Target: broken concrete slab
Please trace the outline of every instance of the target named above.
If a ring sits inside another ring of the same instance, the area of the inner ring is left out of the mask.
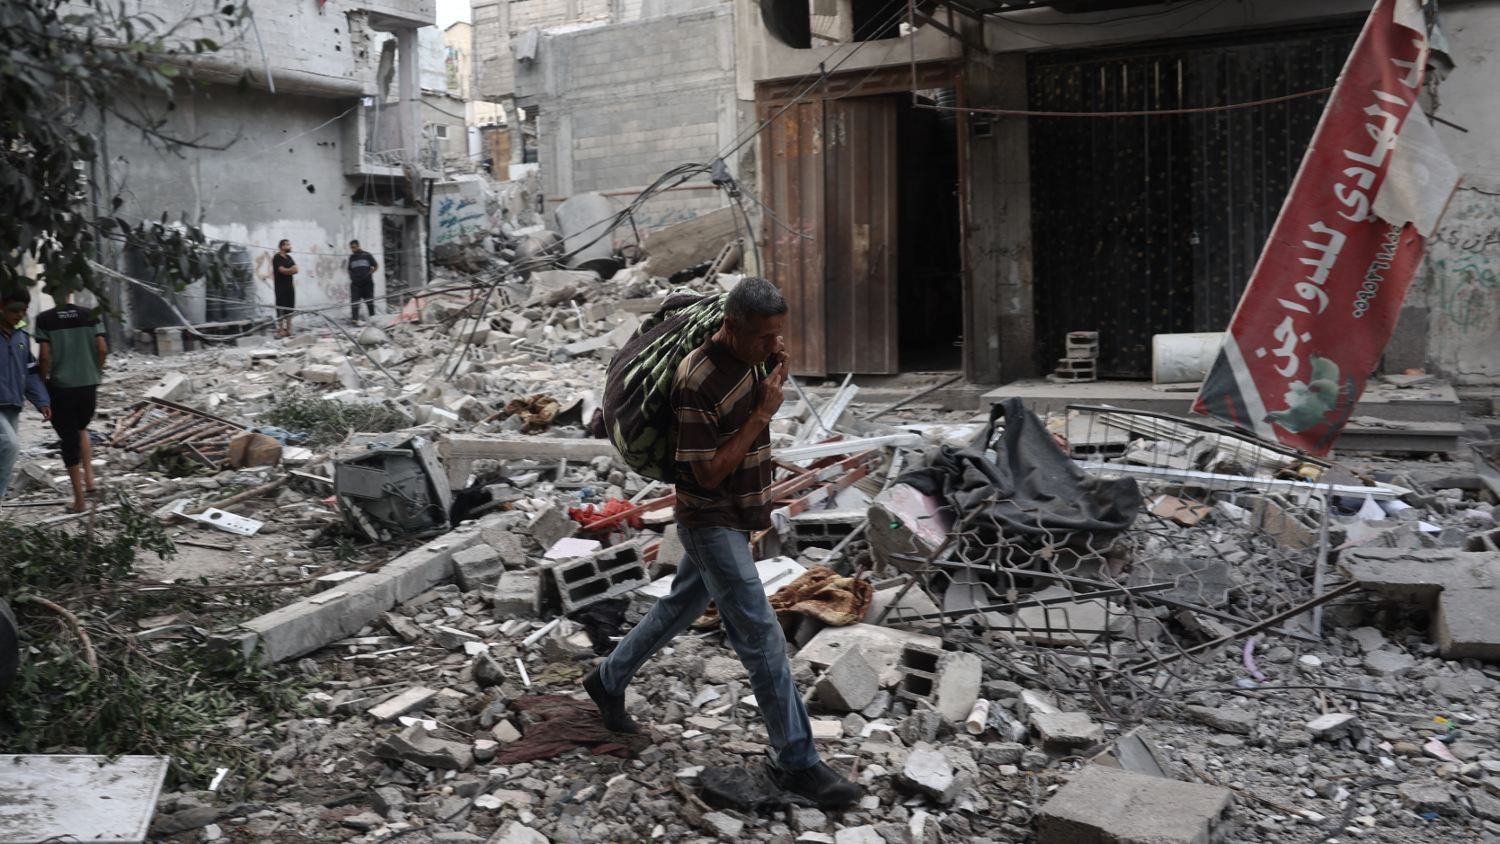
[[[480,542],[479,525],[461,527],[394,560],[378,570],[347,581],[343,584],[244,622],[232,630],[212,636],[211,643],[237,651],[242,659],[273,663],[302,656],[339,639],[349,637],[389,609],[454,578],[453,554]]]
[[[1184,708],[1184,712],[1192,719],[1222,732],[1243,735],[1248,735],[1252,733],[1258,721],[1257,716],[1249,711],[1235,707],[1211,707],[1190,705]]]
[[[380,758],[398,761],[409,761],[425,767],[443,770],[466,770],[474,765],[473,751],[469,744],[435,738],[420,724],[414,724],[401,732],[391,735],[373,748],[374,755]]]
[[[1018,641],[1056,646],[1073,647],[1090,645],[1106,632],[1123,632],[1131,620],[1124,608],[1101,599],[1078,601],[1065,600],[1075,593],[1061,585],[1052,585],[1027,597],[1033,600],[1053,600],[1059,602],[1024,608],[1012,615],[996,612],[984,613],[989,629],[1010,631]]]
[[[1231,592],[1240,585],[1234,576],[1230,566],[1225,560],[1198,558],[1156,558],[1139,561],[1133,565],[1128,583],[1131,587],[1154,583],[1170,582],[1174,584],[1170,589],[1152,593],[1169,599],[1211,608],[1219,608],[1227,603]]]
[[[155,385],[146,391],[145,398],[173,402],[181,402],[191,397],[193,393],[192,381],[180,372],[169,372]]]
[[[952,802],[960,786],[960,781],[947,757],[929,744],[923,742],[917,744],[909,753],[898,780],[904,786],[930,797],[939,803],[944,804]]]
[[[164,833],[151,825],[171,759],[165,756],[47,755],[0,755],[0,770],[5,771],[0,793],[0,840],[11,842],[70,841],[95,841],[144,842]],[[217,819],[219,810],[206,806],[200,822],[175,824],[166,834],[203,827]]]
[[[897,597],[902,591],[902,587],[895,586],[876,591],[870,608],[864,620],[868,624],[904,624],[919,628],[940,626],[940,620],[917,621],[917,617],[936,614],[942,611],[924,590],[916,587],[907,590],[897,601]],[[880,620],[884,612],[884,621]]]
[[[712,261],[727,244],[739,236],[739,228],[733,207],[726,207],[698,215],[688,220],[664,227],[648,234],[641,248],[649,258],[652,275],[668,277],[687,269]]]
[[[1103,728],[1083,712],[1068,712],[1050,713],[1036,712],[1031,715],[1030,722],[1044,748],[1050,751],[1067,751],[1084,749],[1102,743],[1104,739]]]
[[[1491,661],[1500,659],[1500,615],[1493,611],[1500,588],[1500,553],[1433,549],[1356,548],[1344,551],[1340,557],[1340,567],[1363,588],[1397,602],[1418,604],[1432,612],[1432,635],[1445,659],[1474,658]]]
[[[866,660],[857,646],[846,651],[827,670],[815,686],[818,703],[831,709],[844,712],[858,711],[869,705],[879,691],[879,674]]]
[[[491,435],[450,435],[438,444],[438,448],[448,475],[450,488],[459,489],[465,485],[474,461],[480,459],[508,460],[525,459],[552,461],[563,459],[585,463],[599,456],[618,457],[618,453],[608,439],[570,438],[523,435],[495,434]]]
[[[407,690],[367,710],[370,716],[381,721],[391,721],[403,715],[423,709],[437,697],[438,692],[432,689],[418,686]]]
[[[1305,730],[1315,738],[1327,741],[1333,741],[1348,735],[1353,728],[1357,719],[1355,715],[1347,713],[1328,713],[1309,721],[1305,726]]]
[[[1046,844],[1208,844],[1232,807],[1232,793],[1224,788],[1153,777],[1098,765],[1086,765],[1040,809],[1037,842]]]
[[[1403,652],[1388,650],[1377,650],[1365,655],[1362,663],[1365,669],[1376,675],[1386,677],[1398,677],[1407,673],[1416,667],[1416,661],[1414,657]]]
[[[941,651],[942,639],[933,636],[866,624],[856,624],[843,627],[825,627],[797,652],[795,661],[808,664],[817,671],[827,669],[848,650],[858,647],[869,664],[879,672],[881,687],[894,687],[902,680],[899,665],[903,648],[909,645]]]

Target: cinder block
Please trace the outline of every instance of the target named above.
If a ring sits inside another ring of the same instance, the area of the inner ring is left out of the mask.
[[[643,541],[637,540],[599,550],[586,556],[550,564],[544,570],[544,604],[549,604],[554,596],[564,611],[569,613],[601,601],[628,593],[649,583],[649,577],[641,554]]]
[[[501,574],[493,594],[493,610],[496,618],[504,619],[528,616],[532,617],[540,615],[541,577],[537,572],[508,571]]]
[[[1468,536],[1465,543],[1465,550],[1471,552],[1500,552],[1500,528],[1495,528],[1490,530]]]
[[[1086,765],[1040,809],[1037,844],[1143,844],[1208,844],[1215,839],[1215,832],[1228,815],[1234,802],[1228,789],[1149,776],[1097,765]]]
[[[982,665],[978,656],[965,652],[950,652],[920,646],[908,645],[903,648],[898,670],[902,676],[896,693],[899,697],[915,702],[928,702],[950,723],[962,722],[969,714],[978,696],[982,680]]]

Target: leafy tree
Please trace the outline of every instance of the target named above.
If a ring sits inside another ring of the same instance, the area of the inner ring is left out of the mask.
[[[85,174],[101,152],[91,130],[109,116],[141,131],[157,148],[169,151],[204,146],[199,140],[175,137],[165,130],[178,94],[193,83],[189,71],[193,57],[216,52],[220,45],[206,34],[222,35],[237,29],[249,14],[243,3],[210,4],[210,12],[192,13],[173,23],[147,12],[130,12],[120,0],[0,0],[0,290],[33,284],[22,272],[23,259],[29,256],[41,266],[40,281],[47,287],[105,289],[89,262],[105,239],[139,248],[158,283],[180,286],[200,278],[219,283],[227,272],[226,246],[214,251],[192,220],[172,225],[165,213],[159,221],[129,221],[116,215],[124,201],[117,196],[91,198]]]

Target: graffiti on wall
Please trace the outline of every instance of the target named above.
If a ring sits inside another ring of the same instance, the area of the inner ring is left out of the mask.
[[[1492,192],[1469,186],[1461,188],[1447,214],[1444,225],[1429,242],[1430,250],[1427,301],[1443,325],[1460,335],[1500,328],[1500,240],[1500,191]]]
[[[489,231],[489,218],[486,208],[485,190],[480,182],[473,180],[442,183],[434,186],[430,222],[430,238],[433,247],[462,242]]]

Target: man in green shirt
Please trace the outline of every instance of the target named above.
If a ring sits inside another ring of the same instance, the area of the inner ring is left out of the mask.
[[[53,413],[51,422],[60,439],[63,458],[71,482],[74,499],[69,511],[80,512],[85,508],[85,493],[94,491],[91,444],[88,427],[95,413],[97,388],[100,382],[108,351],[104,325],[94,312],[71,303],[72,291],[58,291],[53,294],[58,306],[39,314],[33,332],[39,346],[39,370],[52,398]]]

